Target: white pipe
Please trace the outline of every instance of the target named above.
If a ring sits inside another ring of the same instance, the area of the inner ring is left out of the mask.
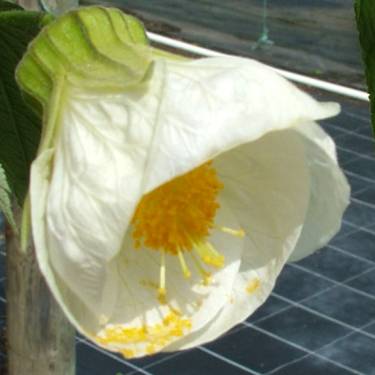
[[[369,102],[369,95],[367,92],[328,82],[321,80],[285,70],[272,67],[270,67],[286,78],[292,81],[334,93]],[[156,43],[178,49],[195,54],[208,57],[227,56],[229,55],[210,49],[198,46],[185,42],[177,40],[151,32],[146,33],[150,40]]]

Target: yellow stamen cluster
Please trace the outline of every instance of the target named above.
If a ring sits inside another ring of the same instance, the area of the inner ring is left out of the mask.
[[[199,243],[208,236],[219,205],[217,201],[217,196],[222,186],[210,161],[201,166],[159,187],[142,198],[131,221],[134,227],[133,236],[136,247],[144,246],[151,249],[162,250],[174,255],[178,255],[179,251],[188,251],[192,249],[195,243]]]
[[[245,236],[243,230],[237,230],[226,227],[220,227],[214,224],[214,219],[219,206],[217,199],[219,193],[223,186],[219,180],[211,162],[207,162],[199,167],[166,183],[144,196],[138,205],[132,219],[133,231],[132,235],[136,248],[144,247],[159,251],[161,255],[160,262],[159,284],[157,298],[161,304],[167,304],[166,272],[166,254],[176,256],[179,262],[183,274],[186,279],[191,278],[191,272],[183,254],[188,252],[194,265],[202,278],[203,285],[208,286],[211,281],[211,273],[201,265],[201,261],[210,267],[219,268],[224,266],[224,258],[207,239],[210,230],[214,228],[231,235],[242,237]]]

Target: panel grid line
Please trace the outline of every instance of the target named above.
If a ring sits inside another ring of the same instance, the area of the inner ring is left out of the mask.
[[[317,357],[317,353],[316,351],[312,351],[312,353],[306,354],[304,357],[298,358],[282,365],[277,368],[273,369],[265,375],[270,375],[276,372],[281,369],[286,367],[292,364],[299,362],[303,360],[311,355]],[[336,339],[329,343],[324,345],[318,349],[319,351],[323,349],[325,349],[338,343],[339,342],[344,340],[357,333],[355,332],[349,332],[349,333]],[[375,323],[375,320],[374,320],[370,322],[359,328],[364,329]],[[329,359],[327,357],[323,356],[325,359]],[[335,362],[337,365],[337,361],[332,361]],[[363,373],[357,372],[361,374]]]
[[[86,341],[80,340],[82,344],[82,345],[86,345],[99,352],[108,357],[109,357],[118,362],[128,366],[141,373],[145,375],[152,375],[151,373],[135,365],[131,362],[124,359],[122,359],[118,357],[112,353],[96,346],[90,342],[85,340]]]
[[[334,323],[350,330],[360,333],[373,339],[375,339],[375,335],[361,330],[361,328],[355,327],[349,324],[332,317],[319,312],[309,307],[304,305],[299,302],[296,302],[276,293],[272,293],[276,296],[284,301],[289,303],[295,307],[299,308],[308,312],[314,315],[318,316],[322,318],[330,321]],[[245,321],[244,324],[248,324]]]
[[[373,141],[375,140],[371,137],[366,135],[360,134],[355,130],[350,130],[343,127],[338,126],[330,121],[325,120],[324,119],[322,123],[323,127],[326,125],[330,127],[340,131],[344,133],[344,134],[341,135],[341,134],[334,138],[341,137],[344,135],[353,135],[359,138],[362,138],[368,140]],[[365,128],[365,127],[366,126],[362,127]]]
[[[329,289],[331,289],[340,286],[350,290],[358,294],[362,295],[375,301],[375,295],[370,294],[364,291],[354,288],[344,283],[352,281],[375,270],[375,266],[361,273],[354,275],[347,279],[341,282],[330,278],[324,275],[318,273],[302,266],[295,264],[291,263],[293,264],[288,264],[292,267],[303,271],[318,277],[325,280],[329,281],[335,284],[336,285]]]
[[[204,347],[199,347],[199,351],[200,350],[209,354],[212,356],[217,358],[231,365],[243,370],[248,373],[254,375],[261,375],[260,373],[250,369],[234,361],[211,350]]]
[[[340,363],[328,358],[321,355],[320,354],[313,351],[295,343],[287,340],[281,337],[253,324],[247,323],[248,327],[267,335],[275,339],[293,347],[311,355],[313,354],[314,355],[318,357],[334,364],[339,367],[351,372],[354,374],[359,375],[363,375],[363,374],[352,368],[344,365]]]
[[[283,301],[288,303],[288,305],[272,313],[266,315],[254,321],[253,324],[258,324],[263,321],[280,313],[290,309],[294,307],[293,304],[290,303],[282,299],[281,296],[274,292],[273,291],[271,295]],[[324,288],[318,292],[301,299],[295,302],[302,303],[306,302],[309,300],[317,297],[335,288],[338,285],[333,285]],[[365,271],[364,272],[352,277],[345,280],[344,282],[348,282],[367,273],[367,272],[372,271],[375,269],[375,267]],[[325,317],[327,316],[323,314],[324,318]],[[328,280],[332,282],[334,281],[332,280]],[[352,327],[353,329],[356,327]]]
[[[327,247],[333,249],[346,255],[370,264],[375,265],[375,262],[369,259],[353,254],[346,250],[340,248],[334,245],[327,245]],[[354,233],[356,233],[355,231]],[[353,234],[352,232],[351,234]],[[345,237],[344,238],[345,240]]]

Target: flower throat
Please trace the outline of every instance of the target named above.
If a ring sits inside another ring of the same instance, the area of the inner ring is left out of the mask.
[[[208,284],[211,273],[204,269],[199,260],[212,267],[221,268],[224,264],[224,256],[217,252],[211,243],[206,240],[213,228],[218,228],[223,231],[234,235],[243,236],[243,230],[236,231],[225,227],[218,227],[213,223],[219,206],[218,195],[223,186],[218,178],[217,174],[210,161],[189,172],[170,181],[145,195],[138,205],[132,220],[133,230],[133,237],[135,248],[145,247],[161,252],[161,260],[159,297],[164,300],[165,294],[165,254],[178,256],[184,276],[188,279],[191,274],[184,257],[184,253],[189,253],[203,278],[204,283]]]

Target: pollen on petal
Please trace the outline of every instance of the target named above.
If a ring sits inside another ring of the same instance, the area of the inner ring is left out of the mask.
[[[259,288],[260,284],[260,280],[257,278],[253,278],[247,285],[246,290],[248,294],[252,294],[253,293]]]
[[[141,355],[155,353],[178,338],[183,336],[191,330],[191,320],[182,316],[180,312],[174,309],[170,308],[168,313],[164,317],[162,321],[153,325],[146,325],[135,327],[131,327],[119,324],[113,325],[108,325],[98,333],[95,339],[98,343],[106,346],[112,348],[124,346],[120,351],[125,357],[130,358]]]

